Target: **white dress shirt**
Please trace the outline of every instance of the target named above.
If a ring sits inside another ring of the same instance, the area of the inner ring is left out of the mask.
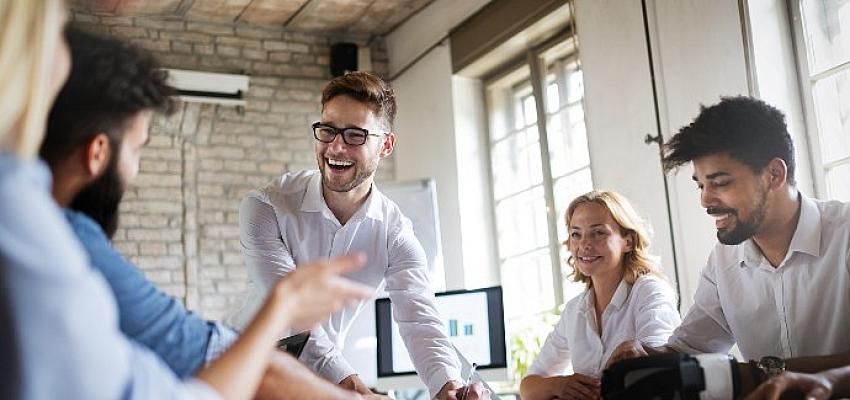
[[[730,246],[719,244],[715,247],[702,274],[692,306],[681,325],[670,338],[669,344],[678,350],[690,353],[727,352],[736,342],[745,359],[757,359],[768,355],[786,358],[832,354],[850,351],[850,203],[815,201],[801,194],[801,206],[798,223],[785,258],[777,268],[772,267],[751,239],[740,244]]]
[[[602,337],[598,334],[595,312],[595,296],[593,290],[588,289],[568,302],[557,325],[547,338],[538,356],[526,374],[548,377],[568,374],[571,366],[574,372],[599,378],[612,352],[623,342],[636,339],[655,346],[663,345],[681,320],[676,308],[676,297],[669,284],[656,276],[645,275],[639,277],[632,286],[624,280],[620,282],[609,304],[602,314]]]
[[[342,226],[323,199],[320,172],[312,170],[285,174],[262,189],[251,191],[242,202],[240,210],[240,230],[243,253],[255,290],[255,296],[263,297],[276,281],[300,264],[344,255],[354,251],[364,252],[369,259],[362,269],[345,275],[350,279],[374,287],[376,292],[384,288],[392,301],[394,315],[417,372],[433,397],[448,380],[461,380],[456,357],[434,304],[434,295],[430,288],[427,263],[423,248],[414,235],[411,224],[394,203],[381,194],[374,184],[364,205]],[[363,301],[354,306],[338,311],[319,329],[315,330],[300,358],[320,374],[335,383],[356,372],[342,356],[340,350],[349,327],[367,301]],[[316,293],[316,301],[321,301],[321,294]]]

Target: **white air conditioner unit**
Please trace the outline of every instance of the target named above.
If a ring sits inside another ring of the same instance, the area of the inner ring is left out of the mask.
[[[183,101],[236,106],[246,106],[245,95],[249,87],[249,77],[245,75],[227,74],[175,69],[166,69],[169,74],[169,84],[178,91],[178,98]]]

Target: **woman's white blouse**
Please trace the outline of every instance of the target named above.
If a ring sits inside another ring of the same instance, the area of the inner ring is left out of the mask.
[[[595,377],[599,377],[612,353],[621,342],[637,339],[651,346],[661,346],[666,344],[669,337],[681,321],[676,306],[676,296],[668,283],[655,276],[645,275],[638,278],[632,286],[621,280],[611,301],[602,314],[603,329],[601,338],[596,328],[593,290],[587,290],[568,302],[555,329],[547,338],[538,357],[528,371],[528,375],[551,376],[568,374],[571,366],[573,372]]]

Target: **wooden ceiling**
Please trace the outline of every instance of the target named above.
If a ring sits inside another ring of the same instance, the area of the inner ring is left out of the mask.
[[[170,17],[211,22],[238,23],[281,26],[289,29],[316,32],[336,33],[341,32],[383,35],[389,32],[412,15],[432,2],[434,0],[102,0],[98,1],[84,0],[72,0],[74,8],[98,14],[113,15]]]

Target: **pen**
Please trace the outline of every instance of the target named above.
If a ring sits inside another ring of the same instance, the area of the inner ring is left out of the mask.
[[[461,400],[466,400],[468,395],[469,387],[470,382],[475,371],[477,367],[477,363],[472,363],[470,370],[465,383],[464,386],[464,391]]]

